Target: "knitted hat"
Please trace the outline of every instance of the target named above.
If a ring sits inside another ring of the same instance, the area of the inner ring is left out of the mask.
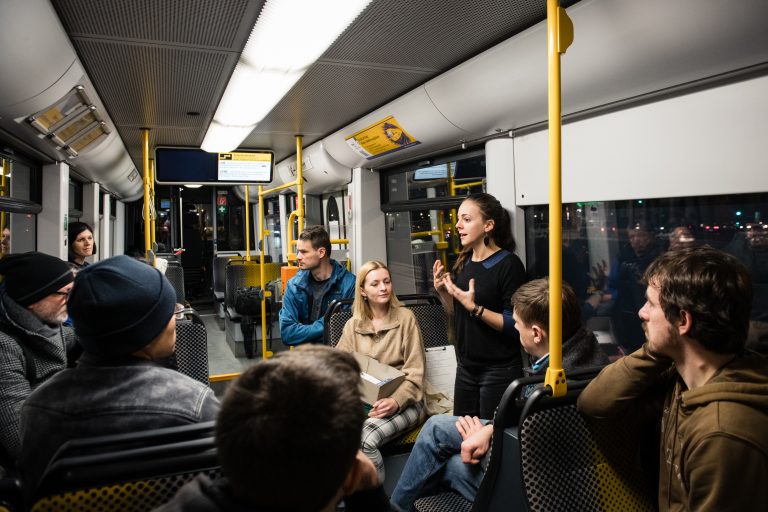
[[[73,321],[74,328],[85,351],[106,356],[120,356],[129,355],[147,346],[165,329],[175,311],[176,294],[168,280],[156,269],[127,256],[122,255],[110,258],[86,267],[77,274],[74,286],[69,296],[68,311]]]
[[[26,253],[6,255],[0,262],[0,274],[4,276],[4,282],[8,296],[20,305],[25,307],[35,303],[72,282],[74,276],[67,263],[56,257],[38,252],[28,252]]]

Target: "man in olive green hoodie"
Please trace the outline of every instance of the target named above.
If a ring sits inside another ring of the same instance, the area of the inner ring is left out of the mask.
[[[768,510],[768,359],[744,349],[753,294],[751,280],[745,267],[731,256],[708,247],[669,251],[653,262],[644,273],[647,301],[639,312],[647,340],[642,348],[607,367],[581,394],[577,405],[584,415],[598,420],[634,415],[662,420],[660,455],[659,506],[661,511],[679,511]]]

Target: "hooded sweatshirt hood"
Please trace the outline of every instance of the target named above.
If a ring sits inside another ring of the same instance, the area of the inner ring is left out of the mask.
[[[728,402],[756,408],[768,412],[768,373],[766,373],[765,358],[748,350],[743,356],[738,356],[722,368],[705,384],[695,389],[682,392],[682,407],[689,411],[704,406],[713,402]]]

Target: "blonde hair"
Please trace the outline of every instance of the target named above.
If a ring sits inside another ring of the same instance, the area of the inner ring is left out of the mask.
[[[362,294],[362,289],[368,274],[374,270],[385,269],[388,273],[391,280],[391,273],[385,263],[377,260],[367,261],[358,271],[356,278],[356,283],[353,308],[353,317],[359,320],[368,319],[372,319],[373,315],[369,304],[364,298]],[[389,305],[390,309],[401,306],[400,302],[396,296],[393,289],[390,299]]]

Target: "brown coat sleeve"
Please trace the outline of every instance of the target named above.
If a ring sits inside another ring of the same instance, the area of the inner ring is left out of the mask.
[[[426,364],[423,343],[420,330],[414,315],[411,311],[405,308],[401,308],[400,338],[403,362],[403,366],[400,370],[406,374],[405,379],[391,396],[400,406],[401,410],[411,404],[423,400],[423,385]]]
[[[646,351],[645,345],[633,353],[605,367],[580,395],[577,404],[579,410],[583,415],[596,419],[618,419],[631,411],[640,413],[641,419],[646,418],[650,415],[660,417],[663,404],[665,387],[671,385],[671,375],[673,371],[670,361],[653,357]],[[638,400],[641,396],[645,400]]]

